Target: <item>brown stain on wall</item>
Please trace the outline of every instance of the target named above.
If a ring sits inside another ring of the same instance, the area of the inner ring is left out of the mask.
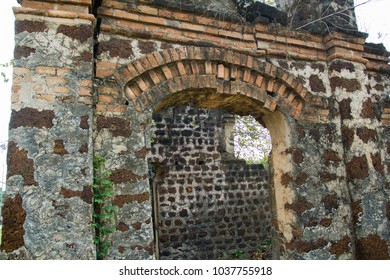
[[[337,197],[334,193],[334,195],[328,194],[330,195],[327,195],[321,200],[324,205],[325,209],[329,211],[332,211],[333,209],[337,209],[339,205],[338,204]]]
[[[355,68],[354,64],[353,64],[349,62],[338,60],[336,60],[332,62],[329,68],[329,71],[336,71],[340,73],[344,69],[349,71],[350,72],[355,72]]]
[[[301,254],[304,253],[306,253],[315,250],[325,247],[328,243],[326,240],[322,239],[318,239],[314,241],[312,241],[294,240],[286,244],[286,248],[290,250],[293,250]]]
[[[83,24],[76,26],[60,25],[57,30],[58,33],[61,33],[71,38],[79,41],[82,43],[86,42],[89,39],[93,37],[93,33],[94,31],[92,27],[93,26]]]
[[[47,128],[51,128],[54,126],[53,121],[55,115],[53,111],[49,110],[44,110],[40,111],[36,109],[30,108],[24,108],[19,111],[12,110],[9,128],[12,129],[20,127],[26,127]]]
[[[315,92],[320,92],[325,93],[326,91],[326,89],[322,81],[318,76],[319,75],[311,75],[309,79],[310,88]]]
[[[300,215],[304,212],[313,208],[314,206],[314,205],[306,200],[306,198],[301,196],[301,197],[298,198],[294,203],[290,204],[289,203],[285,204],[285,207],[286,209],[290,209],[294,211],[299,215]]]
[[[112,134],[113,137],[120,136],[126,137],[130,137],[131,133],[131,125],[129,121],[116,117],[110,117],[98,116],[97,121],[97,127],[98,131],[102,130],[104,128],[108,129]]]
[[[326,150],[325,149],[323,156],[322,154],[322,159],[326,165],[333,164],[335,164],[337,166],[338,164],[341,160],[337,152],[333,150],[328,150],[330,149]]]
[[[15,142],[11,141],[8,145],[8,149],[7,164],[8,167],[7,178],[9,178],[15,175],[19,175],[23,177],[24,181],[24,185],[38,185],[34,178],[35,167],[34,166],[34,162],[32,159],[28,158],[28,154],[26,150],[18,148]]]
[[[372,99],[367,99],[364,103],[363,101],[362,110],[360,116],[363,118],[371,118],[371,119],[379,117],[373,103],[371,100]]]
[[[386,241],[382,239],[377,235],[369,235],[369,236],[362,238],[358,239],[356,243],[356,258],[359,260],[388,260],[389,258],[388,245]]]
[[[355,133],[353,129],[348,128],[348,127],[343,125],[341,129],[342,131],[342,137],[344,146],[348,149],[351,147],[354,140],[354,137]]]
[[[150,194],[149,192],[145,192],[143,193],[131,195],[118,195],[113,199],[112,204],[122,208],[124,204],[138,202],[136,203],[141,203],[149,200],[150,198]]]
[[[351,103],[352,99],[351,101],[350,97],[339,102],[339,107],[340,115],[342,119],[352,119],[351,110]]]
[[[136,182],[140,180],[145,179],[145,177],[139,176],[135,174],[130,170],[126,169],[115,169],[117,170],[113,170],[109,178],[114,184],[127,183],[131,183]]]
[[[54,144],[53,153],[58,155],[62,156],[66,154],[69,154],[69,152],[65,149],[64,142],[62,139],[58,139],[54,141]]]
[[[99,43],[98,48],[98,53],[99,55],[105,52],[109,52],[110,56],[110,57],[114,57],[127,58],[133,55],[133,52],[132,47],[129,41],[127,40],[120,39],[116,38],[111,38],[110,40],[102,42]]]
[[[7,253],[14,251],[24,246],[24,237],[25,231],[23,226],[26,218],[26,213],[22,205],[22,199],[19,194],[12,198],[5,198],[4,201],[2,214],[3,216],[3,230],[2,235],[1,250],[3,250]]]
[[[79,197],[84,201],[89,204],[93,203],[92,202],[92,196],[93,196],[91,187],[89,186],[84,186],[83,189],[83,191],[76,191],[67,189],[63,187],[61,187],[60,194],[65,198]]]
[[[46,23],[42,22],[25,20],[21,20],[23,21],[15,21],[15,34],[18,34],[25,31],[29,33],[38,32],[44,32],[47,28],[47,27]]]
[[[353,157],[347,164],[347,176],[352,180],[356,179],[360,179],[362,180],[369,176],[368,169],[369,171],[368,163],[365,155],[362,156],[358,157]]]
[[[368,143],[368,141],[376,141],[376,131],[372,129],[369,129],[365,127],[362,127],[358,128],[356,133],[359,137],[364,143]]]
[[[80,123],[79,127],[83,129],[89,129],[90,125],[89,127],[89,121],[88,123],[89,117],[90,116],[82,116],[80,120]]]
[[[360,82],[356,79],[349,79],[338,77],[331,77],[330,80],[330,84],[333,92],[337,88],[343,88],[348,92],[354,92],[358,90],[361,90],[361,86]]]
[[[14,58],[18,60],[20,59],[29,57],[32,54],[36,52],[36,49],[24,46],[16,46],[14,49]]]
[[[352,243],[351,245],[351,240],[348,236],[344,236],[342,239],[336,242],[332,242],[332,246],[331,247],[330,252],[338,257],[339,257],[343,254],[347,253],[351,253],[351,249]]]

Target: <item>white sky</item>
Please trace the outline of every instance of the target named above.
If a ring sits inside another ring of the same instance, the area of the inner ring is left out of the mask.
[[[370,2],[359,7],[356,10],[360,30],[369,34],[368,42],[383,43],[390,51],[390,21],[389,17],[390,7],[390,0],[371,0]],[[16,0],[0,0],[0,24],[1,22],[0,35],[1,40],[0,47],[0,63],[5,63],[11,60],[13,56],[13,45],[14,41],[13,37],[14,17],[11,7],[18,5]],[[8,126],[10,111],[10,103],[11,81],[5,84],[0,76],[0,145],[7,140],[8,134]],[[3,182],[3,167],[5,164],[5,153],[0,150],[0,182]],[[12,73],[12,68],[0,68],[0,70],[6,72],[8,77],[11,77]],[[355,0],[356,5],[357,4],[365,2],[368,0]]]

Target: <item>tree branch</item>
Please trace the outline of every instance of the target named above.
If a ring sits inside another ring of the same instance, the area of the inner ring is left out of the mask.
[[[296,30],[298,30],[315,23],[331,17],[336,15],[341,14],[345,12],[356,8],[357,7],[364,5],[372,1],[373,0],[368,0],[364,2],[351,7],[346,8],[328,15],[324,16],[312,21],[301,26],[295,29]]]

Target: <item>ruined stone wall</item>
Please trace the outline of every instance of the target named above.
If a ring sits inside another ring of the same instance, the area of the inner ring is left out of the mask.
[[[240,249],[249,254],[257,250],[262,242],[270,240],[271,222],[268,189],[268,174],[262,165],[247,165],[244,161],[236,160],[223,161],[219,148],[223,139],[221,135],[223,128],[223,114],[219,109],[207,110],[189,106],[183,106],[166,109],[152,116],[155,123],[151,153],[149,161],[153,168],[152,188],[155,193],[155,216],[158,235],[159,259],[216,259]]]
[[[88,14],[33,10],[27,11],[16,7],[14,67],[12,102],[12,113],[9,128],[7,187],[3,210],[3,219],[2,250],[10,254],[10,258],[47,259],[90,259],[95,257],[95,250],[90,241],[95,231],[90,227],[92,210],[92,130],[93,112],[92,108],[93,36],[95,19]]]
[[[262,23],[246,24],[244,19],[228,9],[220,16],[214,11],[201,11],[193,5],[161,5],[161,0],[113,1],[69,1],[24,1],[16,10],[16,42],[8,164],[7,192],[3,209],[3,241],[1,249],[10,258],[59,259],[94,258],[91,193],[93,156],[98,155],[107,158],[105,168],[113,173],[111,178],[115,183],[115,195],[111,203],[119,207],[108,259],[151,259],[156,256],[153,228],[153,205],[147,156],[151,147],[152,117],[154,113],[173,106],[190,103],[203,108],[220,108],[235,114],[250,114],[269,129],[273,144],[270,170],[274,257],[284,259],[389,259],[390,238],[389,231],[389,126],[390,118],[388,53],[378,46],[365,44],[365,35],[340,29],[331,34],[299,32],[279,25]]]

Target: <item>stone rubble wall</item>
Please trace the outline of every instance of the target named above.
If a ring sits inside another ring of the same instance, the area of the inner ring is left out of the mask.
[[[216,259],[240,249],[249,255],[259,249],[262,242],[271,240],[271,222],[268,189],[268,179],[267,172],[262,165],[247,165],[243,160],[224,160],[219,148],[223,140],[221,132],[223,128],[223,114],[221,110],[207,110],[189,106],[183,106],[167,109],[153,115],[154,123],[152,148],[149,162],[153,167],[153,173],[152,184],[157,202],[155,212],[159,243],[160,259]]]
[[[247,24],[228,8],[220,17],[212,12],[202,12],[193,5],[175,6],[161,6],[154,0],[103,1],[77,0],[22,1],[22,8],[15,8],[16,22],[16,42],[8,161],[7,190],[3,212],[3,229],[1,250],[11,259],[95,259],[92,222],[92,205],[93,159],[96,154],[106,158],[105,169],[111,171],[116,193],[111,203],[120,208],[115,221],[116,231],[111,235],[112,244],[108,259],[154,259],[156,251],[153,228],[153,198],[149,179],[148,152],[151,148],[152,114],[170,107],[189,103],[207,109],[220,108],[235,114],[251,114],[269,129],[273,144],[270,173],[270,189],[274,258],[291,259],[389,259],[390,237],[389,233],[390,107],[389,95],[390,81],[388,52],[379,46],[365,43],[365,34],[340,30],[320,35],[297,31],[279,25],[263,23]]]

